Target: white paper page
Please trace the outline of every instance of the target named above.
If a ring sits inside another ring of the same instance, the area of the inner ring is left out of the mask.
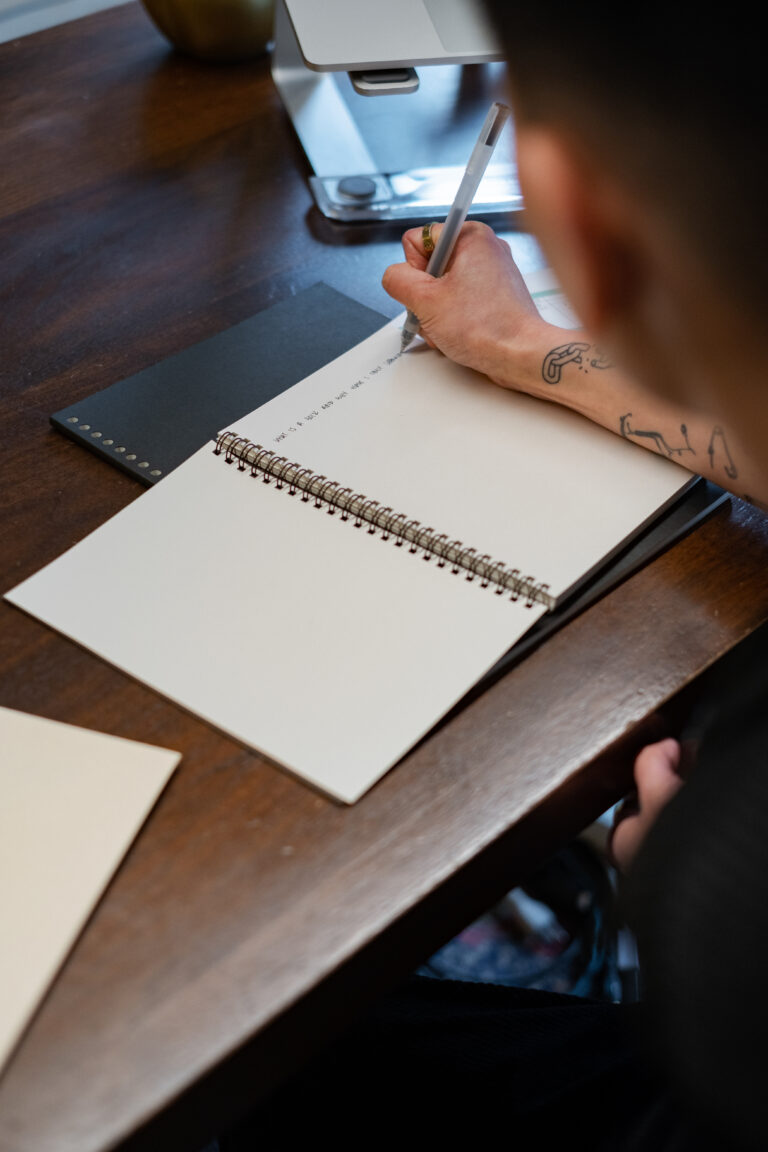
[[[0,954],[0,1071],[115,870],[180,759],[181,754],[0,708],[0,916],[4,942]]]
[[[353,802],[393,765],[543,613],[511,600],[376,537],[226,464],[207,447],[73,549],[8,594],[8,599],[184,706],[346,802]]]
[[[691,482],[691,473],[564,408],[499,388],[480,375],[451,362],[419,341],[399,356],[401,320],[397,320],[292,389],[236,423],[238,434],[429,526],[548,585],[556,597],[575,585]]]
[[[241,472],[205,448],[76,548],[7,595],[9,599],[186,707],[348,803],[354,801],[403,755],[542,614],[426,561]],[[398,321],[237,424],[238,432],[553,586],[555,593],[569,586],[671,497],[689,477],[684,471],[560,409],[506,392],[418,344],[400,357]]]

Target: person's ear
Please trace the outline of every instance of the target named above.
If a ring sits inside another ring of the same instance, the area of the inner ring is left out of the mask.
[[[599,339],[625,317],[626,311],[641,289],[643,263],[639,246],[634,206],[621,190],[576,144],[555,129],[534,125],[520,125],[517,130],[517,164],[529,228],[538,238],[549,263],[584,326]]]

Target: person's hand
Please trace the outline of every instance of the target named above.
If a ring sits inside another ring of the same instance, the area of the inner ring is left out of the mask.
[[[508,245],[487,226],[477,222],[468,222],[462,227],[446,272],[438,279],[425,274],[429,256],[424,250],[421,228],[411,229],[402,237],[406,263],[392,265],[385,272],[382,283],[386,291],[419,318],[423,338],[450,358],[484,373],[502,385],[526,390],[539,373],[542,351],[553,345],[549,337],[551,327],[542,320],[515,263]],[[437,241],[442,225],[436,224],[432,230],[433,240]]]
[[[636,796],[624,802],[617,811],[611,841],[611,851],[615,862],[621,871],[625,871],[629,868],[648,832],[662,810],[682,787],[684,780],[679,771],[682,753],[681,746],[676,739],[668,738],[642,748],[635,761],[634,772]]]

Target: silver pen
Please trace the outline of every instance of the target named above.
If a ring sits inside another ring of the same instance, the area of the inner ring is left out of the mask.
[[[454,200],[426,269],[427,273],[437,278],[443,274],[450,258],[461,228],[465,220],[505,122],[510,114],[510,108],[496,101],[490,108],[470,157]],[[419,319],[413,312],[409,311],[402,330],[401,351],[405,350],[419,331],[420,325]]]

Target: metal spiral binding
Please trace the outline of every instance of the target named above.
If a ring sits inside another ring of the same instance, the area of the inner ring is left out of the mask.
[[[220,434],[215,444],[214,455],[223,455],[227,465],[237,461],[239,471],[250,470],[252,477],[260,476],[264,483],[274,480],[277,488],[287,487],[289,496],[300,492],[302,502],[313,501],[316,508],[324,508],[332,515],[339,511],[341,521],[351,519],[354,527],[366,525],[370,535],[380,531],[383,541],[392,538],[396,547],[407,546],[410,553],[421,553],[424,560],[435,558],[438,567],[448,567],[453,574],[464,573],[467,581],[478,579],[481,588],[492,586],[497,596],[509,592],[513,602],[523,597],[528,608],[539,602],[552,610],[555,600],[549,592],[549,585],[491,558],[488,554],[478,555],[476,550],[400,513],[321,475],[228,430]]]

